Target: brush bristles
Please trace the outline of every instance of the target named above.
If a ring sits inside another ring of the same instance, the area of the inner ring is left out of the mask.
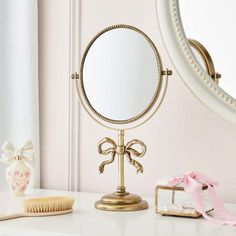
[[[33,198],[25,200],[23,203],[24,208],[25,212],[30,213],[41,213],[52,212],[63,211],[67,210],[72,209],[74,201],[74,198],[70,197],[59,196],[55,197],[49,197]]]

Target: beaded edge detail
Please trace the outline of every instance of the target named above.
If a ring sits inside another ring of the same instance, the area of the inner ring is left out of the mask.
[[[192,53],[189,48],[183,31],[181,21],[180,22],[179,10],[177,0],[169,0],[170,13],[171,13],[173,27],[174,29],[179,42],[182,50],[183,50],[184,54],[190,63],[190,64],[195,71],[199,77],[210,90],[225,103],[231,107],[235,109],[236,109],[236,100],[229,95],[225,92],[218,86],[204,73],[203,72],[202,67],[201,69],[196,61],[196,60],[192,55]]]

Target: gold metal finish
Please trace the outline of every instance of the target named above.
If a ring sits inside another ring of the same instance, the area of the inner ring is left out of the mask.
[[[15,156],[15,160],[22,160],[23,158],[22,157],[18,155],[19,156]]]
[[[143,166],[138,161],[134,160],[132,156],[141,157],[146,153],[146,145],[141,141],[136,139],[129,141],[125,146],[124,133],[124,129],[129,129],[137,127],[148,121],[158,110],[162,103],[166,93],[168,82],[168,76],[172,75],[172,71],[168,69],[163,70],[162,63],[159,53],[156,47],[149,37],[142,31],[132,26],[122,24],[111,26],[99,32],[91,41],[84,52],[81,63],[79,77],[77,73],[72,74],[72,79],[75,79],[76,83],[76,88],[82,104],[89,115],[97,122],[107,128],[118,130],[118,141],[117,143],[113,140],[107,137],[101,140],[98,145],[98,152],[103,155],[111,154],[111,158],[101,163],[99,167],[99,172],[103,174],[105,166],[106,166],[114,162],[117,155],[118,163],[118,184],[116,192],[103,196],[100,201],[95,202],[95,207],[100,210],[117,211],[130,211],[143,210],[148,208],[148,203],[142,200],[140,196],[126,192],[124,177],[124,158],[126,157],[129,163],[135,167],[137,173],[143,173]],[[118,28],[124,28],[136,31],[136,32],[141,34],[147,41],[151,47],[156,58],[156,63],[158,71],[156,76],[157,80],[153,97],[147,107],[139,114],[126,120],[115,120],[105,117],[94,109],[90,103],[85,91],[83,77],[83,70],[86,57],[93,43],[103,34],[111,30],[117,29]],[[133,147],[137,144],[141,150],[137,150]],[[134,121],[134,125],[130,128],[128,124]],[[160,102],[155,106],[159,97],[161,93]],[[164,83],[164,88],[162,92],[161,88]],[[136,122],[138,119],[140,122]]]
[[[168,83],[169,76],[168,75],[166,72],[164,72],[165,76],[164,75],[165,79],[162,79],[161,83],[165,85],[164,86],[162,94],[159,102],[157,106],[153,112],[152,112],[150,116],[145,119],[140,123],[128,128],[123,129],[126,130],[128,130],[140,127],[141,126],[151,119],[157,112],[163,103],[163,101],[165,97],[167,91]],[[107,125],[99,120],[95,117],[91,115],[89,108],[82,102],[81,103],[82,105],[85,110],[95,122],[96,122],[100,125],[106,128],[118,131],[120,129],[112,127],[109,125]],[[83,99],[82,95],[80,92],[78,83],[76,83],[76,87],[78,95],[81,102]],[[166,71],[169,70],[167,67]]]
[[[133,122],[139,119],[149,112],[154,105],[160,93],[162,85],[163,75],[162,76],[163,71],[162,68],[163,68],[161,59],[158,51],[155,45],[149,37],[142,31],[135,27],[129,25],[122,24],[118,25],[113,25],[104,29],[101,31],[96,35],[94,37],[90,42],[85,50],[85,51],[82,58],[80,70],[80,77],[79,81],[77,79],[76,82],[79,82],[79,85],[81,96],[81,101],[84,106],[88,108],[87,110],[91,111],[94,114],[100,119],[109,123],[116,124],[125,124]],[[155,91],[152,99],[147,107],[139,114],[129,119],[123,120],[116,120],[108,118],[97,112],[90,103],[85,90],[84,88],[83,77],[83,70],[86,57],[91,47],[96,40],[103,34],[107,32],[119,28],[124,28],[129,29],[141,34],[147,41],[151,47],[153,51],[156,58],[157,68],[158,68],[157,77],[157,82]],[[90,113],[89,111],[89,115],[91,115]]]
[[[122,130],[118,131],[118,145],[116,149],[116,153],[118,156],[118,183],[117,192],[123,193],[124,191],[125,193],[124,178],[124,155],[126,151],[125,149],[124,142],[124,132],[125,131]]]
[[[111,159],[106,161],[102,162],[99,167],[99,172],[103,174],[105,166],[114,162],[116,154],[118,157],[118,185],[117,189],[115,193],[103,196],[101,200],[95,203],[95,207],[100,210],[119,211],[133,211],[147,209],[149,204],[145,201],[144,201],[137,195],[126,192],[124,181],[124,157],[128,158],[128,162],[136,168],[136,173],[142,173],[143,169],[142,165],[136,160],[132,159],[131,155],[138,157],[142,157],[146,152],[146,145],[141,141],[136,139],[129,141],[125,146],[124,137],[124,131],[119,129],[118,134],[118,146],[115,141],[107,137],[101,140],[98,145],[98,152],[103,155],[111,154]],[[141,148],[141,151],[137,151],[133,146],[138,144]],[[103,145],[109,145],[108,149],[103,149]]]
[[[218,85],[219,82],[220,77],[221,79],[221,74],[220,74],[216,72],[215,73],[215,69],[213,61],[209,53],[205,47],[199,42],[198,41],[193,39],[188,39],[190,46],[196,50],[199,54],[202,59],[205,66],[205,69],[209,75]]]
[[[138,161],[134,160],[131,156],[141,157],[145,155],[147,149],[145,144],[140,140],[134,139],[130,141],[125,145],[124,144],[124,132],[125,131],[122,130],[118,131],[118,146],[115,142],[115,141],[107,137],[103,138],[99,143],[98,146],[98,150],[99,154],[104,155],[106,155],[111,154],[111,158],[110,160],[104,161],[100,164],[99,168],[99,172],[103,174],[105,166],[114,162],[116,154],[118,155],[119,177],[119,184],[118,186],[122,188],[123,186],[124,177],[123,171],[124,173],[124,156],[126,155],[128,162],[136,168],[136,172],[138,173],[142,173],[143,171],[143,167]],[[138,151],[133,148],[134,145],[138,145],[141,147],[141,151]],[[104,144],[109,145],[109,147],[105,149],[103,148]]]
[[[95,205],[96,208],[100,210],[115,211],[133,211],[144,210],[148,208],[148,203],[140,198],[138,195],[126,193],[126,195],[118,195],[115,193],[112,194],[103,196],[101,200],[96,202]]]
[[[161,72],[163,73],[160,74],[170,76],[172,75],[172,70],[167,69]]]
[[[71,79],[79,79],[79,74],[76,72],[71,75]]]

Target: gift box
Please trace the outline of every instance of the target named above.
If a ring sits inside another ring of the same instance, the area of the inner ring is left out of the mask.
[[[155,199],[156,213],[164,215],[173,216],[179,216],[197,218],[203,215],[195,209],[195,205],[192,199],[193,196],[186,191],[181,181],[173,184],[173,181],[170,185],[170,179],[159,181],[155,189]],[[203,184],[202,184],[200,196],[203,204],[203,210],[207,213],[213,210],[212,204],[208,199],[208,186]]]

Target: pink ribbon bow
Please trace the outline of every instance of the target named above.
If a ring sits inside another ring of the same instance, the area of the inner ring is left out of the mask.
[[[174,186],[180,184],[182,185],[184,189],[190,196],[192,200],[194,206],[197,211],[201,213],[204,218],[215,223],[219,223],[224,225],[235,226],[236,226],[236,217],[229,212],[224,206],[224,205],[222,201],[218,196],[215,191],[215,187],[219,184],[217,182],[208,177],[197,172],[187,172],[185,174],[171,178],[169,181],[169,186]],[[206,213],[203,206],[203,200],[201,194],[203,185],[208,187],[207,191],[208,191],[209,198],[214,209],[214,213],[215,213],[213,217],[208,216]]]

